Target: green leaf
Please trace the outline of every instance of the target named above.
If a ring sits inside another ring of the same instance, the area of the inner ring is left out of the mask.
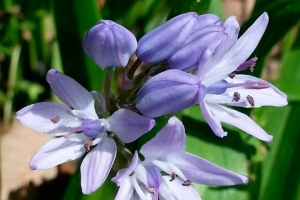
[[[297,0],[277,0],[273,1],[265,0],[260,0],[255,2],[256,3],[252,14],[250,18],[247,22],[242,25],[240,34],[242,34],[263,12],[267,12],[269,16],[269,23],[267,29],[262,38],[258,46],[251,57],[256,55],[259,59],[252,75],[259,77],[263,68],[263,61],[274,45],[281,40],[292,27],[299,21],[300,17],[300,2]]]
[[[219,138],[213,134],[210,128],[207,124],[193,119],[189,117],[183,116],[183,122],[185,126],[187,137],[186,147],[186,151],[194,154],[222,167],[235,172],[246,175],[247,173],[247,162],[246,155],[253,152],[253,147],[245,143],[242,139],[237,132],[230,132],[229,135],[223,138]],[[247,195],[246,187],[245,185],[226,187],[212,187],[194,184],[197,190],[203,199],[217,200],[220,199],[224,200],[228,199],[246,199]]]
[[[100,20],[100,12],[96,5],[96,1],[74,0],[67,0],[63,3],[58,0],[53,0],[53,9],[59,44],[62,60],[64,71],[65,73],[73,78],[85,87],[91,90],[100,90],[105,74],[88,56],[84,53],[82,46],[82,40],[85,33]]]

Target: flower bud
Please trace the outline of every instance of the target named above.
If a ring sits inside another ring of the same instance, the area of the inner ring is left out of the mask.
[[[149,63],[154,63],[159,62],[168,58],[180,49],[181,49],[190,35],[195,32],[210,25],[215,25],[221,21],[216,15],[208,14],[199,16],[196,12],[189,12],[188,13],[182,14],[175,17],[150,32],[140,39],[138,43],[137,54],[138,58],[143,61]]]
[[[137,42],[135,36],[128,30],[122,26],[112,21],[108,20],[101,20],[98,24],[91,28],[86,34],[83,40],[83,48],[86,54],[98,65],[103,69],[107,67],[111,67],[120,66],[125,67],[129,60],[131,56],[136,50],[137,46]]]
[[[201,82],[199,78],[191,74],[175,69],[170,69],[159,74],[153,77],[147,81],[137,94],[137,102],[136,106],[144,116],[152,118],[179,111],[194,105],[198,103],[203,97],[206,91],[205,86],[201,84]]]
[[[197,68],[200,58],[202,52],[206,47],[210,47],[214,51],[213,54],[217,52],[220,46],[226,39],[226,35],[224,32],[220,31],[215,31],[213,32],[205,33],[201,35],[198,39],[194,40],[192,40],[181,49],[174,54],[167,60],[168,64],[171,69],[179,69],[184,71],[188,71]]]

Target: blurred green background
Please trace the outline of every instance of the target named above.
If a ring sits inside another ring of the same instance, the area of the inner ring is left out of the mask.
[[[241,110],[249,115],[270,134],[274,136],[273,141],[269,143],[262,142],[257,139],[229,126],[225,126],[229,134],[224,139],[216,138],[203,119],[197,106],[190,108],[179,115],[183,121],[187,131],[187,150],[221,166],[233,171],[250,176],[250,184],[231,187],[211,187],[200,185],[195,185],[202,198],[208,200],[231,200],[240,199],[279,200],[283,199],[296,200],[300,199],[300,132],[299,128],[300,106],[300,32],[300,0],[261,0],[253,1],[239,0],[236,8],[232,7],[232,0],[129,0],[22,0],[0,0],[0,100],[1,132],[9,128],[15,112],[25,106],[40,101],[55,100],[45,79],[48,69],[55,68],[70,76],[90,90],[100,90],[105,73],[84,54],[81,44],[84,33],[101,19],[111,19],[129,29],[139,38],[152,29],[163,23],[169,18],[188,11],[195,11],[200,14],[209,12],[217,14],[224,20],[232,14],[238,15],[238,19],[241,24],[241,35],[262,12],[268,12],[270,20],[267,30],[254,53],[259,59],[252,75],[265,78],[288,95],[289,105],[282,108],[267,107],[256,109]],[[114,199],[117,189],[109,180],[93,195],[81,195],[78,172],[72,178],[62,198],[66,200],[79,199],[89,200]],[[157,120],[158,126],[156,130],[163,126],[167,119],[163,117]],[[254,4],[253,10],[249,2]],[[117,78],[119,71],[117,70],[115,76]]]

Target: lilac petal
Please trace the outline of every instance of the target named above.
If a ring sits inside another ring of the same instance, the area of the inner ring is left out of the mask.
[[[83,47],[86,54],[92,58],[94,62],[100,66],[103,69],[107,67],[122,66],[126,66],[132,54],[136,51],[137,47],[137,42],[135,36],[128,30],[122,26],[112,21],[108,20],[101,20],[100,22],[88,31],[83,40]]]
[[[154,166],[145,166],[145,167],[147,174],[147,186],[152,189],[154,189],[153,199],[159,200],[158,199],[158,190],[162,181],[162,176],[158,168]]]
[[[227,102],[231,105],[233,105],[245,107],[251,107],[272,106],[284,106],[288,104],[287,100],[287,96],[283,93],[277,88],[271,84],[269,83],[270,88],[258,89],[245,89],[241,87],[239,88],[232,88],[228,89],[224,95],[230,96],[234,96],[233,95],[234,92],[238,92],[240,94],[241,98],[237,103],[229,102]],[[233,79],[227,78],[228,83],[233,83],[235,84],[240,83],[244,83],[245,81],[262,82],[266,82],[263,80],[252,76],[244,75],[236,75]],[[254,106],[251,106],[248,102],[246,98],[249,95],[253,97],[255,102]],[[241,104],[238,103],[242,101],[242,102],[245,102]]]
[[[34,170],[41,169],[47,169],[68,161],[74,160],[80,157],[85,153],[85,149],[83,143],[79,143],[70,141],[64,138],[65,137],[59,137],[61,138],[56,138],[51,140],[44,145],[34,156],[31,160],[30,163],[30,169]]]
[[[200,101],[205,94],[205,88],[197,77],[191,74],[178,70],[174,69],[170,69],[155,76],[146,82],[146,83],[140,90],[137,95],[137,103],[136,107],[140,110],[143,115],[150,117],[156,117],[175,112],[179,111],[194,105]]]
[[[132,200],[132,197],[134,192],[134,188],[132,183],[131,182],[131,178],[129,177],[127,177],[122,183],[114,200]]]
[[[216,118],[222,122],[232,125],[257,138],[263,141],[269,142],[272,140],[273,136],[269,135],[258,125],[249,117],[246,115],[237,111],[216,104],[212,104],[211,103],[210,108],[213,114]]]
[[[192,32],[193,28],[197,21],[197,13],[193,12],[187,12],[189,13],[182,14],[175,17],[148,33],[144,36],[138,41],[138,47],[136,53],[139,59],[145,62],[152,63],[159,62],[171,56],[175,52],[180,49],[188,37]]]
[[[102,185],[109,173],[115,159],[117,148],[115,143],[113,139],[106,137],[102,137],[100,141],[94,149],[90,152],[87,155],[84,159],[81,165],[81,182],[82,192],[85,194],[90,194],[94,192]]]
[[[227,77],[228,74],[236,70],[236,68],[246,61],[246,60],[254,50],[259,42],[267,26],[268,22],[268,13],[263,13],[253,24],[238,40],[235,44],[224,56],[219,63],[212,67],[210,71],[205,75],[205,82],[207,87],[214,83]]]
[[[171,200],[187,199],[190,200],[201,200],[201,198],[198,193],[192,185],[188,186],[182,186],[183,180],[179,178],[175,178],[175,180],[171,181],[169,176],[163,176],[163,180],[161,185],[160,186],[159,191],[160,199]]]
[[[141,147],[140,153],[147,159],[153,159],[162,157],[169,154],[174,153],[181,151],[184,151],[185,147],[185,141],[186,139],[184,127],[182,123],[179,119],[175,117],[171,117],[168,121],[167,125],[165,126],[157,133],[155,137],[150,140]]]
[[[187,152],[181,152],[176,154],[173,154],[167,157],[167,160],[175,165],[182,171],[186,178],[196,183],[214,186],[224,186],[240,184],[248,183],[248,179],[246,176],[235,173],[226,169],[220,167],[202,158]]]
[[[16,113],[16,117],[22,124],[40,132],[49,134],[54,136],[58,136],[66,134],[70,132],[69,127],[76,127],[81,125],[82,120],[73,115],[70,108],[56,103],[48,102],[44,102],[42,103],[38,103],[30,105],[20,110]]]
[[[205,74],[209,69],[211,65],[212,60],[212,56],[213,50],[210,48],[205,48],[202,52],[200,56],[199,61],[197,72],[194,74],[201,80],[202,80],[202,76],[203,78]],[[205,84],[204,82],[203,84]]]
[[[153,128],[155,124],[155,120],[139,115],[136,113],[130,110],[126,109],[120,109],[114,113],[110,117],[106,119],[107,121],[106,127],[108,131],[110,131],[116,134],[123,142],[128,143],[132,142],[137,139],[141,136],[149,131]]]
[[[211,108],[209,104],[208,104],[203,100],[204,101],[200,101],[199,104],[201,108],[201,111],[206,121],[209,125],[213,131],[217,136],[222,138],[227,135],[227,132],[224,132],[223,128],[222,130],[222,126],[219,119],[211,112]]]
[[[190,44],[179,50],[168,59],[168,63],[169,67],[173,69],[177,69],[185,71],[188,71],[194,68],[196,64],[198,64],[200,60],[200,57],[201,53],[205,47],[210,46],[211,49],[215,49],[222,43],[226,36],[225,33],[221,32],[213,32],[208,34],[207,34],[195,41],[194,41]]]
[[[118,171],[117,175],[111,179],[111,181],[116,183],[117,186],[119,186],[123,185],[123,181],[127,179],[128,176],[129,178],[129,175],[133,172],[137,165],[139,160],[138,153],[139,152],[135,151],[134,155],[130,164],[127,168],[122,169]]]
[[[106,111],[106,103],[104,98],[102,94],[96,91],[91,91],[93,92],[90,92],[93,97],[95,104],[95,109],[97,114],[99,118],[103,118]]]
[[[224,32],[228,35],[226,42],[223,45],[223,46],[218,53],[214,55],[214,60],[213,58],[212,66],[216,65],[221,59],[236,42],[237,41],[240,28],[240,27],[236,19],[236,16],[231,16],[226,20],[224,24],[225,30]]]
[[[51,88],[58,98],[63,102],[71,107],[75,109],[82,110],[84,110],[90,114],[92,118],[96,119],[97,118],[98,118],[95,112],[94,106],[94,102],[91,94],[83,87],[73,79],[65,75],[54,69],[50,69],[47,74],[46,80],[47,80],[51,87]]]

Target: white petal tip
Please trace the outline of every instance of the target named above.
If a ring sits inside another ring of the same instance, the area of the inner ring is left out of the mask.
[[[273,136],[269,135],[267,135],[269,136],[262,141],[268,142],[271,142],[273,138]]]
[[[150,130],[156,125],[156,121],[154,119],[150,121],[150,126],[149,124],[150,128],[149,126]]]
[[[249,183],[249,181],[248,177],[244,176],[242,179],[243,184],[245,184]]]
[[[37,170],[38,169],[36,165],[34,164],[30,164],[29,167],[31,170]]]

